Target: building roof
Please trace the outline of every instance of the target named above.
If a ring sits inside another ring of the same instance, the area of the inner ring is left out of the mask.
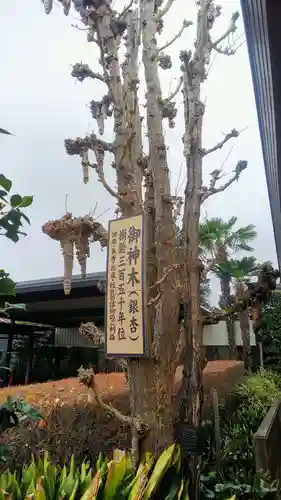
[[[16,286],[16,295],[14,302],[20,302],[26,304],[26,311],[18,310],[12,310],[10,314],[15,321],[26,321],[59,327],[70,327],[79,326],[81,322],[94,321],[96,325],[100,327],[104,325],[105,309],[105,295],[98,287],[98,282],[106,279],[106,272],[100,272],[98,273],[90,273],[84,279],[79,275],[73,275],[72,287],[70,296],[65,296],[63,288],[63,277],[58,277],[20,282]],[[202,313],[206,316],[211,313],[207,308],[201,307]],[[13,301],[9,296],[9,303]]]
[[[72,289],[70,296],[66,297],[63,288],[63,277],[57,277],[16,283],[16,297],[12,300],[9,296],[9,302],[20,302],[26,304],[26,311],[14,310],[10,313],[11,318],[17,321],[26,321],[59,327],[79,326],[82,321],[95,321],[98,327],[104,324],[104,319],[105,299],[104,295],[97,286],[99,281],[104,280],[106,276],[105,272],[91,273],[84,278],[79,275],[73,275]]]
[[[281,267],[281,205],[280,200],[281,188],[281,72],[280,50],[281,44],[281,31],[280,27],[281,11],[281,2],[276,0],[241,0],[241,6],[243,14],[245,29],[254,89],[262,147],[265,171],[268,189],[279,267]]]
[[[63,290],[63,277],[52,277],[49,278],[34,280],[20,282],[16,284],[16,290],[17,298],[23,294],[29,293],[46,292],[58,290]],[[87,274],[85,278],[82,278],[80,274],[78,275],[74,275],[72,279],[72,290],[90,286],[96,286],[99,281],[106,279],[106,275],[105,271],[103,272],[95,273],[91,273]]]

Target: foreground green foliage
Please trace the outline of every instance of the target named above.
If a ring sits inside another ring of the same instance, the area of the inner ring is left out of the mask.
[[[181,471],[181,463],[179,450],[176,445],[172,445],[162,453],[156,464],[151,454],[147,453],[135,473],[133,469],[130,455],[120,451],[115,452],[111,461],[99,457],[96,464],[96,469],[94,473],[85,462],[78,468],[75,464],[73,456],[69,468],[65,467],[61,468],[51,463],[46,453],[43,460],[34,461],[19,473],[5,473],[0,476],[0,500],[7,498],[18,500],[30,498],[44,500],[74,499],[89,500],[99,499],[108,500],[120,500],[124,499],[133,500],[163,499],[170,500],[188,500],[188,481],[184,481]]]
[[[277,290],[272,293],[270,303],[263,307],[261,313],[261,319],[258,331],[258,340],[262,342],[263,346],[264,364],[265,368],[272,370],[281,374],[281,291]]]
[[[209,447],[206,453],[202,479],[202,499],[213,498],[217,500],[222,499],[227,495],[236,494],[236,499],[261,499],[266,498],[276,499],[280,498],[277,482],[272,482],[268,476],[261,477],[256,473],[254,451],[254,436],[266,414],[274,402],[281,396],[281,378],[276,374],[268,372],[258,374],[248,376],[237,386],[229,404],[221,408],[221,448],[222,454],[221,473],[216,472],[214,439],[213,432],[213,425],[210,421],[210,438]]]
[[[18,194],[14,194],[10,195],[10,191],[12,186],[12,181],[4,176],[3,174],[0,174],[0,234],[15,242],[19,240],[20,235],[26,235],[21,229],[24,221],[30,224],[30,221],[22,209],[28,207],[33,203],[33,196],[22,196]],[[0,269],[0,295],[14,295],[15,287],[15,283],[3,269]]]
[[[21,229],[24,221],[30,224],[30,221],[22,209],[29,207],[33,201],[33,196],[22,196],[18,194],[11,194],[12,181],[3,174],[0,174],[0,235],[5,236],[14,242],[18,242],[20,235],[26,235]],[[0,269],[0,295],[15,295],[15,283],[3,269]],[[13,135],[5,129],[0,128],[0,134]]]

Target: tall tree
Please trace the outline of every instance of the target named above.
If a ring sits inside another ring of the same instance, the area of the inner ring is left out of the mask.
[[[228,263],[230,256],[234,253],[241,251],[251,252],[254,249],[249,245],[257,235],[255,227],[252,224],[235,229],[237,222],[237,217],[233,217],[226,221],[220,218],[216,218],[206,219],[200,226],[200,242],[201,252],[206,254],[206,258],[211,264],[212,269],[220,280],[221,290],[221,301],[220,305],[224,309],[231,307],[231,281],[232,277],[229,273],[230,269]],[[233,318],[230,316],[226,318],[230,356],[231,359],[235,359],[236,353]],[[219,266],[215,265],[219,262]]]
[[[89,181],[88,170],[92,169],[105,189],[116,199],[118,212],[122,217],[143,213],[145,218],[147,257],[148,304],[146,317],[147,355],[146,359],[131,359],[126,362],[133,414],[129,418],[102,402],[96,391],[93,374],[81,374],[81,379],[95,392],[98,402],[113,415],[130,425],[133,436],[133,456],[136,461],[140,445],[158,455],[174,437],[175,407],[172,403],[179,334],[179,304],[184,303],[184,337],[186,352],[182,381],[180,418],[196,427],[200,424],[203,399],[201,350],[203,330],[203,322],[200,312],[200,281],[210,269],[202,264],[199,254],[199,223],[201,204],[209,197],[224,190],[237,180],[247,165],[247,161],[239,161],[225,184],[220,180],[224,174],[221,170],[213,171],[208,188],[202,185],[203,158],[221,148],[230,140],[240,134],[235,128],[225,135],[221,141],[209,149],[202,146],[202,129],[205,106],[201,99],[201,86],[205,82],[212,52],[229,55],[235,54],[235,45],[225,44],[234,34],[239,13],[235,11],[225,32],[215,40],[212,36],[212,28],[222,9],[211,0],[198,0],[195,50],[180,52],[181,71],[176,89],[169,96],[163,96],[160,81],[160,72],[172,67],[171,57],[164,52],[193,22],[184,20],[178,32],[169,42],[159,43],[165,17],[175,1],[169,0],[162,5],[162,1],[139,0],[132,2],[118,14],[109,0],[72,0],[84,26],[88,41],[99,47],[101,72],[92,71],[87,64],[77,63],[72,70],[72,76],[82,81],[86,78],[103,82],[105,89],[104,96],[89,103],[93,118],[97,121],[99,136],[94,133],[82,138],[66,139],[65,146],[68,154],[81,156],[84,183]],[[182,89],[184,100],[183,154],[186,165],[186,182],[183,209],[183,247],[178,243],[176,221],[180,199],[172,196],[167,155],[167,144],[163,126],[165,119],[172,128],[177,114],[175,96]],[[69,271],[73,261],[73,243],[78,234],[66,230],[74,225],[68,213],[65,220],[51,221],[44,231],[62,244]],[[148,152],[144,153],[138,87],[140,74],[144,74],[146,90],[144,107]],[[89,234],[102,241],[88,218],[76,222],[84,231],[86,243],[81,251],[81,230],[78,255],[88,256]],[[104,168],[104,158],[113,154],[113,166],[117,180],[117,191],[107,183]],[[112,116],[114,124],[114,141],[110,143],[101,139],[104,129],[104,120]],[[195,458],[192,465],[194,490],[198,491],[199,463]],[[52,0],[44,0],[46,13],[51,13]],[[67,15],[71,2],[61,0]],[[143,72],[140,71],[139,54],[141,48]],[[95,162],[90,159],[89,152],[95,156]]]
[[[259,266],[255,257],[251,256],[247,256],[240,259],[230,259],[216,265],[214,269],[215,274],[220,278],[228,275],[230,282],[234,285],[235,298],[239,301],[247,300],[247,292],[248,288],[247,284],[250,277],[253,277],[257,273]],[[251,354],[250,337],[249,314],[249,308],[247,306],[238,313],[243,345],[243,358],[245,369],[248,370],[251,366]]]

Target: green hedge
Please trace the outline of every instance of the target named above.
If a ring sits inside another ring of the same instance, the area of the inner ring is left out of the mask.
[[[272,405],[281,396],[281,378],[278,374],[269,372],[260,373],[246,376],[236,387],[229,396],[225,405],[221,406],[220,411],[221,437],[221,471],[218,475],[216,468],[216,459],[213,422],[209,422],[209,446],[205,451],[202,481],[203,493],[202,499],[213,498],[217,500],[225,498],[226,494],[230,495],[236,494],[236,499],[269,499],[280,500],[279,485],[270,479],[268,475],[261,476],[256,472],[254,449],[254,436],[268,411]]]
[[[264,363],[265,368],[277,372],[281,374],[281,291],[277,290],[272,293],[271,302],[262,309],[261,322],[257,332],[257,340],[261,341],[263,345]]]

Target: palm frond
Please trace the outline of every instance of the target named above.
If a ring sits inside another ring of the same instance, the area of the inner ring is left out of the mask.
[[[210,280],[207,278],[200,282],[200,296],[201,304],[203,307],[210,308],[209,299],[211,292]]]
[[[1,134],[10,135],[14,135],[12,134],[8,131],[6,129],[0,128],[0,132]]]

